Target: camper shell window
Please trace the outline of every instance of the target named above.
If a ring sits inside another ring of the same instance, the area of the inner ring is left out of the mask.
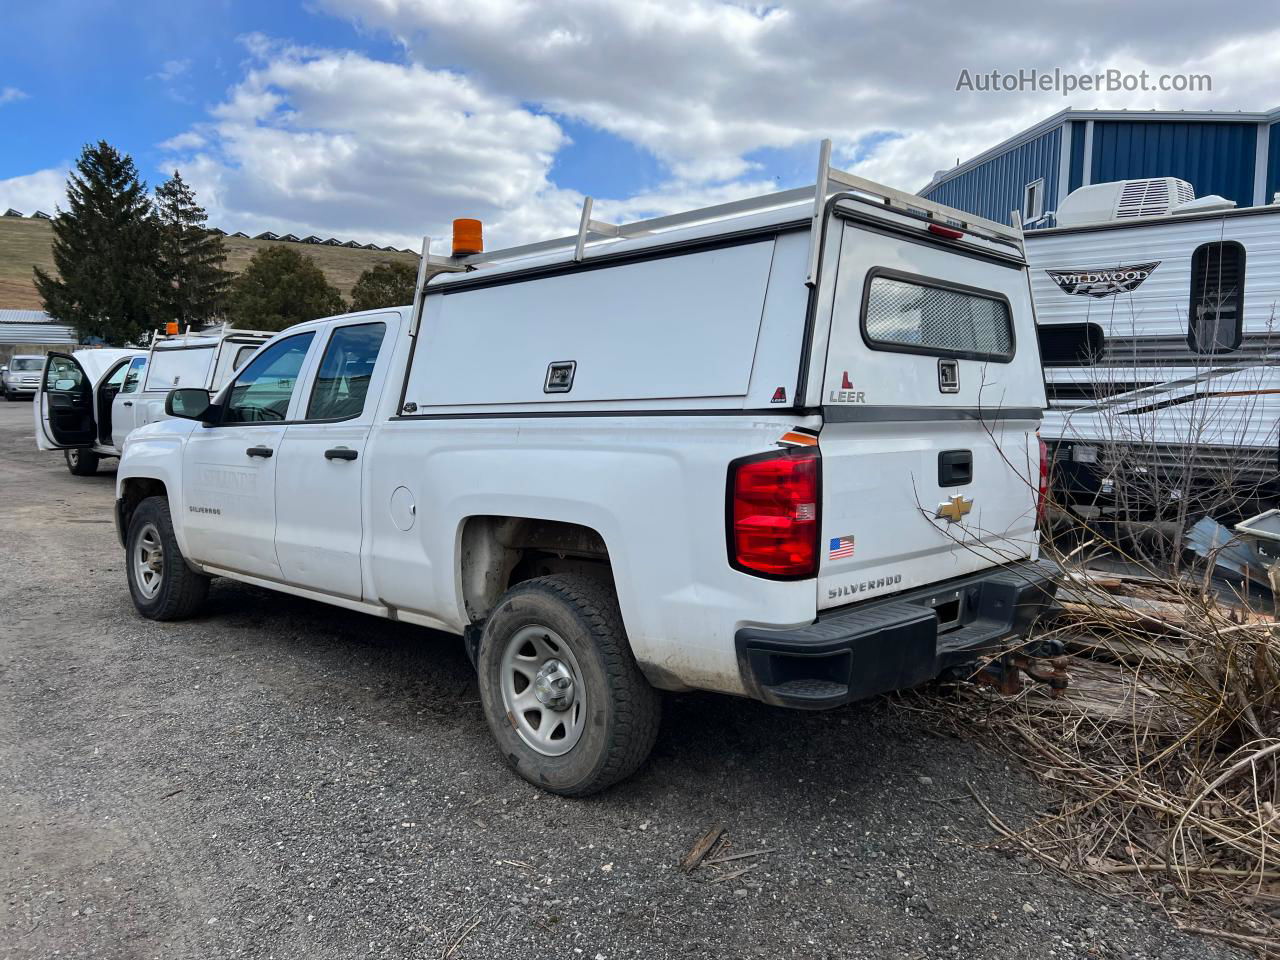
[[[1243,331],[1243,297],[1245,273],[1245,249],[1239,242],[1225,241],[1204,244],[1196,248],[1191,258],[1188,342],[1191,349],[1203,355],[1230,351],[1240,347]]]
[[[1014,356],[1014,337],[1010,305],[1001,294],[882,268],[874,268],[868,273],[864,287],[862,314],[862,336],[871,349],[959,358],[1008,362]]]

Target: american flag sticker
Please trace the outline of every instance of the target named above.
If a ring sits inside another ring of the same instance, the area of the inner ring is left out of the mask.
[[[850,536],[842,536],[830,539],[829,552],[829,559],[834,560],[850,558],[854,555],[855,541],[854,537]]]

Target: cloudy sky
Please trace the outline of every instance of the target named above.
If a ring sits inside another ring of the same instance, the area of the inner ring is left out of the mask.
[[[595,196],[597,216],[623,220],[811,182],[818,140],[830,136],[842,166],[902,189],[919,190],[934,174],[1065,107],[1262,110],[1280,106],[1280,11],[1271,3],[1182,4],[1175,2],[1045,4],[791,0],[760,4],[722,0],[140,0],[42,0],[6,5],[4,55],[0,63],[0,208],[52,210],[61,200],[66,171],[85,142],[104,138],[132,155],[152,185],[176,168],[195,184],[214,224],[232,230],[314,233],[416,247],[422,234],[443,235],[453,216],[482,217],[491,246],[574,231],[583,194]],[[957,92],[959,75],[1034,69],[1091,74],[1109,70],[1210,74],[1210,92]]]

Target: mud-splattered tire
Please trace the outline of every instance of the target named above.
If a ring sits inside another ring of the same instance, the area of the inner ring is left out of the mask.
[[[167,498],[157,496],[144,499],[135,510],[130,520],[126,543],[126,567],[131,596],[138,612],[149,620],[166,621],[185,619],[197,610],[207,595],[210,579],[190,568],[181,553],[174,534]]]
[[[91,450],[75,449],[66,449],[64,453],[64,458],[71,474],[78,476],[91,476],[97,473],[99,462],[99,455]]]
[[[661,695],[643,678],[627,642],[615,594],[609,586],[579,575],[554,575],[519,583],[505,594],[486,623],[480,641],[477,662],[481,698],[491,731],[510,766],[528,781],[551,792],[567,796],[585,796],[607,788],[635,772],[647,758],[656,739],[661,713]]]

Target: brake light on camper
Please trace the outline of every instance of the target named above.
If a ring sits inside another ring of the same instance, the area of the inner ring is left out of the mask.
[[[930,223],[928,226],[928,231],[933,234],[948,239],[957,240],[964,237],[964,232],[959,229],[942,225],[937,223]]]
[[[1037,433],[1037,439],[1039,451],[1039,479],[1037,500],[1036,517],[1037,523],[1042,521],[1045,513],[1047,501],[1049,484],[1049,460],[1046,442]]]
[[[731,463],[728,484],[728,543],[731,566],[745,572],[772,578],[797,579],[815,575],[818,567],[820,456],[815,448],[746,458]]]

